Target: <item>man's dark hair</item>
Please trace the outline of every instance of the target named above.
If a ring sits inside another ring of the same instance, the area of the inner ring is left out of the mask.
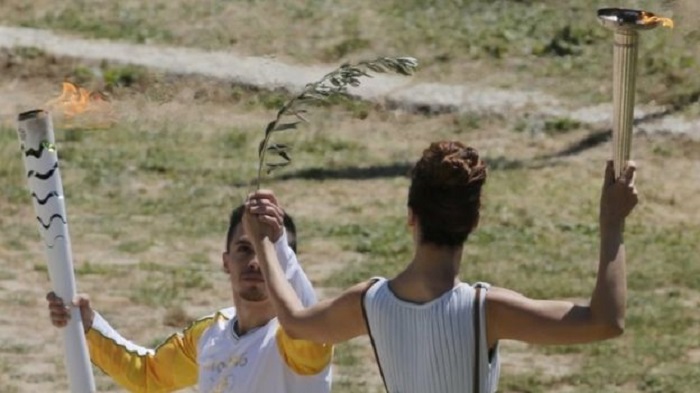
[[[240,205],[231,212],[226,239],[226,252],[230,252],[230,244],[236,227],[241,224],[244,211],[244,206]],[[283,223],[287,233],[287,238],[290,246],[295,253],[297,252],[296,235],[296,227],[291,216],[284,212]]]

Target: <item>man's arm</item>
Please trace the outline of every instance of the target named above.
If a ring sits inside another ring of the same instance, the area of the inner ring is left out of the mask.
[[[289,235],[286,230],[284,224],[284,220],[285,212],[280,206],[276,197],[271,190],[259,190],[253,194],[256,202],[255,213],[264,219],[267,224],[266,233],[274,244],[275,252],[279,263],[286,277],[304,306],[309,306],[317,302],[316,294],[310,281],[303,270],[297,259],[296,254],[289,244]]]
[[[91,360],[98,367],[122,386],[134,392],[169,392],[195,385],[197,381],[198,369],[196,358],[196,345],[199,337],[203,331],[210,323],[210,319],[199,321],[181,333],[174,334],[169,337],[154,350],[136,345],[124,338],[108,325],[106,321],[97,314],[93,326],[86,335],[89,346]]]
[[[634,185],[635,167],[633,163],[628,164],[625,174],[616,180],[614,176],[612,163],[608,163],[601,199],[600,218],[600,257],[596,284],[589,305],[579,305],[566,301],[538,300],[530,299],[518,293],[501,288],[492,288],[487,294],[486,313],[488,343],[491,348],[499,339],[511,339],[540,344],[567,344],[582,343],[601,340],[617,336],[623,333],[626,295],[625,250],[623,240],[624,220],[638,202]]]
[[[93,311],[86,297],[79,297],[74,304],[80,307],[91,359],[94,364],[122,386],[133,392],[169,392],[196,384],[197,380],[196,346],[199,338],[213,318],[207,318],[197,321],[181,333],[173,334],[154,350],[137,345],[125,338],[109,325],[107,321],[98,313]],[[51,293],[47,296],[52,322],[56,327],[65,326],[70,314],[60,298]]]
[[[317,298],[315,292],[311,283],[298,261],[295,253],[289,245],[286,232],[283,228],[282,235],[274,243],[275,253],[286,278],[305,307],[307,307],[317,302]]]

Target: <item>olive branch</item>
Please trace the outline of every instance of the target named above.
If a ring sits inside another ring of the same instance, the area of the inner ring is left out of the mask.
[[[270,142],[274,133],[296,129],[300,123],[309,123],[305,116],[308,112],[305,106],[312,103],[325,102],[334,96],[350,97],[347,91],[348,86],[356,87],[360,85],[360,77],[373,77],[367,72],[383,73],[392,72],[403,75],[412,75],[417,67],[418,63],[416,59],[411,57],[400,57],[396,58],[380,57],[373,60],[360,61],[355,64],[345,63],[335,70],[325,75],[318,81],[307,84],[301,93],[288,101],[279,109],[275,118],[266,125],[264,139],[260,142],[258,154],[259,158],[256,189],[260,189],[264,167],[267,175],[276,169],[289,165],[291,161],[291,146],[284,144]],[[275,162],[265,162],[268,152],[282,159]]]

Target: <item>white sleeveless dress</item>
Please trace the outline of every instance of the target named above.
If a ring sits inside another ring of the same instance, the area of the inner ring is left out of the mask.
[[[439,297],[425,304],[416,304],[399,299],[391,291],[385,278],[378,279],[365,293],[361,302],[370,337],[385,385],[388,393],[492,393],[496,391],[500,368],[498,347],[489,352],[485,338],[486,326],[484,314],[485,289],[480,292],[481,332],[478,341],[474,336],[473,306],[476,290],[468,284],[461,283]],[[473,392],[474,346],[476,340],[480,346],[480,392]],[[483,288],[488,290],[488,284],[478,283]]]

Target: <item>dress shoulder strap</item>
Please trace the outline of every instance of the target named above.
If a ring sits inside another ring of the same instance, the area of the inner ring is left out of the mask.
[[[481,389],[480,357],[481,351],[481,338],[482,332],[481,325],[481,315],[482,293],[485,293],[490,288],[490,284],[483,282],[477,282],[472,286],[475,290],[472,311],[473,309],[473,313],[474,349],[473,387],[472,393],[480,393]]]
[[[474,345],[474,357],[473,380],[473,393],[480,393],[480,340],[481,332],[480,325],[481,327],[480,318],[480,298],[482,287],[475,285],[475,291],[473,308],[474,338],[475,336]]]

